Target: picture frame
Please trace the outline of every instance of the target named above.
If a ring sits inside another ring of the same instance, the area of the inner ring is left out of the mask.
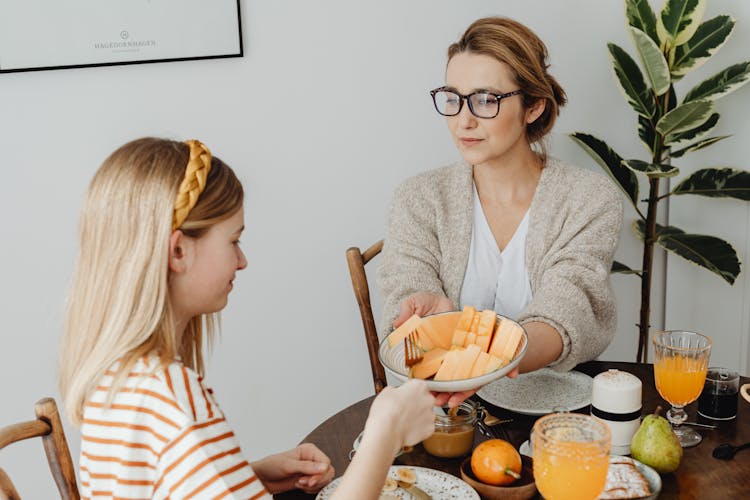
[[[0,73],[4,73],[133,64],[221,58],[243,57],[240,11],[240,0],[68,0],[61,2],[50,0],[0,0]]]

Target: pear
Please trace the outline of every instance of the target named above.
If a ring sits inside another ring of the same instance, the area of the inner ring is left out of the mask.
[[[651,467],[660,473],[670,473],[676,470],[680,464],[683,452],[681,445],[668,420],[660,416],[661,407],[659,406],[654,413],[645,417],[631,441],[631,457]]]

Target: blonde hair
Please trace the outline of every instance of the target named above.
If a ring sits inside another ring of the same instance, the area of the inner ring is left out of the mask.
[[[69,292],[60,361],[60,387],[66,413],[73,424],[80,425],[84,405],[103,374],[120,360],[108,398],[110,402],[138,359],[151,352],[158,353],[161,363],[166,364],[180,355],[182,362],[202,375],[204,370],[203,355],[204,325],[208,345],[212,341],[217,315],[203,315],[192,318],[179,340],[174,326],[169,295],[168,255],[175,201],[189,161],[190,147],[184,143],[159,138],[142,138],[121,146],[106,159],[91,181],[82,207],[79,231],[79,253]],[[244,196],[242,186],[232,170],[219,159],[213,156],[203,192],[179,228],[186,235],[199,238],[212,226],[228,218],[241,209]]]
[[[469,52],[488,56],[508,65],[513,72],[517,83],[523,92],[524,105],[529,107],[541,99],[546,101],[543,113],[533,122],[527,125],[526,134],[529,143],[539,143],[542,153],[542,158],[547,159],[544,145],[541,141],[551,130],[559,113],[559,108],[565,105],[567,99],[564,91],[555,78],[547,73],[549,65],[547,48],[540,38],[526,26],[512,19],[500,17],[486,17],[478,20],[471,24],[459,40],[448,47],[448,61],[458,53]]]

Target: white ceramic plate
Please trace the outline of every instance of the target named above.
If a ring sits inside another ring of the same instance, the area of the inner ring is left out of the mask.
[[[495,405],[518,413],[530,415],[542,415],[563,410],[570,411],[582,408],[590,404],[593,380],[590,376],[576,371],[564,372],[557,372],[547,367],[527,374],[523,374],[514,379],[504,378],[487,385],[479,390],[477,394],[486,401]]]
[[[517,366],[526,352],[528,340],[526,332],[520,324],[519,326],[523,333],[521,344],[517,351],[516,357],[507,365],[483,376],[460,380],[444,381],[427,380],[428,389],[439,392],[458,392],[476,389],[503,377]],[[404,346],[402,342],[390,348],[386,337],[380,344],[378,353],[380,361],[388,373],[403,383],[409,379],[408,370],[404,363]],[[503,316],[497,315],[500,320],[515,322]]]
[[[660,476],[654,469],[642,463],[637,460],[633,459],[634,464],[640,473],[645,477],[649,484],[650,489],[652,493],[650,497],[644,497],[644,500],[654,500],[658,497],[662,487],[662,484]]]
[[[416,486],[423,490],[435,500],[446,500],[450,499],[463,500],[479,500],[480,498],[476,491],[468,484],[459,478],[443,472],[428,468],[409,466],[391,466],[388,475],[396,480],[396,470],[403,468],[413,469],[416,474]],[[318,493],[316,500],[326,500],[330,497],[340,481],[340,477],[333,481]],[[387,494],[402,499],[413,499],[412,495],[400,488]]]

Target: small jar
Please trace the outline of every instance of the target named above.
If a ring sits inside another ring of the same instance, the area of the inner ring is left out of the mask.
[[[444,458],[454,458],[469,454],[472,450],[474,439],[474,429],[478,419],[478,405],[472,401],[464,401],[459,406],[455,415],[451,415],[447,407],[435,414],[435,432],[422,442],[426,451],[433,456]]]

